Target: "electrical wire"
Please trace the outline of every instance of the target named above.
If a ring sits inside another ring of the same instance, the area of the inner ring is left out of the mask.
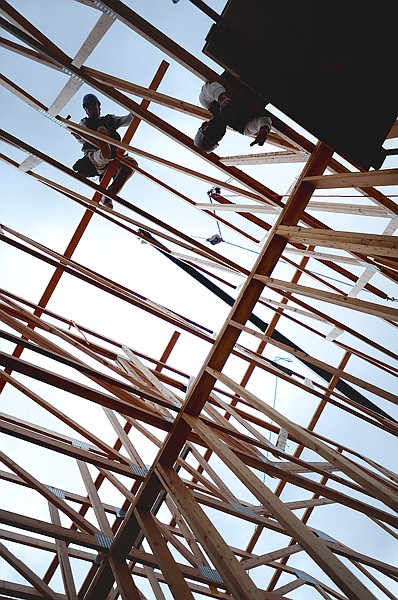
[[[246,251],[259,255],[259,252],[240,245],[229,242],[223,238],[221,231],[219,222],[217,220],[218,232],[222,242]],[[351,283],[343,281],[327,275],[317,272],[309,270],[308,272],[314,275],[328,279],[338,283],[342,285],[346,285],[350,286]],[[211,205],[213,201],[211,194],[214,192],[220,194],[220,189],[218,186],[214,186],[212,189],[207,192]],[[349,195],[332,195],[324,196],[320,195],[316,195],[312,197],[324,198],[329,197],[354,197],[359,198],[359,196]],[[398,298],[386,296],[385,300],[393,302],[398,302]],[[202,237],[196,236],[191,236],[195,239],[206,239],[207,242],[209,238]],[[365,288],[362,290],[368,293],[372,294],[374,293],[370,291]],[[285,261],[281,258],[281,262],[285,264],[290,264]],[[230,178],[225,182],[227,183],[233,178]],[[398,195],[390,195],[393,197],[398,196]],[[372,197],[370,196],[361,196],[364,197]],[[212,212],[216,215],[216,211]],[[282,196],[289,196],[286,194]]]

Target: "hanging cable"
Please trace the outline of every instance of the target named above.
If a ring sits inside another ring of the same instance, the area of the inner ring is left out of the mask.
[[[216,220],[219,233],[219,236],[212,236],[206,240],[212,244],[213,245],[222,242],[220,241],[224,241],[222,235],[219,223],[217,219]],[[212,194],[214,193],[220,196],[221,192],[221,188],[216,186],[207,192],[211,205],[213,203]],[[217,212],[213,211],[213,214],[217,217],[216,213]]]

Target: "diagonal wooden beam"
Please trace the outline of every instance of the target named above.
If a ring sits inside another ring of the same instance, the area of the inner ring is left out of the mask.
[[[188,489],[178,476],[173,469],[158,465],[157,473],[166,489],[190,526],[224,582],[233,596],[242,600],[249,600],[264,599],[268,596],[254,584],[245,571],[210,520],[198,504]]]
[[[93,211],[87,210],[83,216],[72,237],[64,253],[65,257],[70,258],[73,254],[90,222],[93,215]],[[39,303],[40,307],[46,307],[63,273],[62,269],[56,269],[51,279],[41,297]],[[162,61],[149,87],[156,90],[160,84],[166,72],[169,65],[166,61]],[[139,118],[135,117],[129,127],[123,138],[124,142],[130,142],[140,122]],[[108,169],[109,171],[102,182],[103,186],[107,186],[112,176],[112,171]],[[23,349],[20,345],[14,349],[14,355],[18,357],[22,355]],[[142,100],[141,106],[144,110],[150,105],[150,100]],[[94,195],[94,200],[99,201],[101,196],[97,190]],[[0,394],[5,383],[4,381],[0,381]],[[34,314],[41,315],[40,309]]]
[[[262,281],[269,288],[277,290],[284,290],[291,293],[309,297],[318,300],[355,310],[389,320],[398,321],[398,309],[393,308],[375,303],[328,292],[307,286],[300,285],[269,277],[256,276],[257,279]]]
[[[322,569],[351,600],[375,600],[375,596],[356,578],[342,562],[337,559],[322,540],[313,534],[311,530],[300,521],[266,485],[262,483],[256,475],[224,444],[210,430],[200,419],[185,415],[184,417],[190,425],[209,445],[212,449],[260,502],[268,507],[274,517]]]
[[[25,564],[12,553],[4,544],[0,543],[0,556],[6,561],[25,579],[32,584],[35,589],[42,594],[42,597],[48,600],[59,600],[59,595],[54,592],[44,581]]]
[[[68,600],[78,600],[70,559],[65,541],[56,539],[55,542],[57,550],[57,555],[59,563],[65,591]],[[48,504],[52,522],[58,526],[61,526],[61,522],[58,510],[56,508],[50,501]]]
[[[142,596],[133,579],[131,573],[125,560],[113,557],[112,556],[109,560],[112,571],[114,575],[117,586],[118,598],[119,596],[124,600],[142,600],[143,596]]]
[[[390,487],[380,479],[375,476],[369,471],[357,465],[352,461],[344,457],[301,427],[288,419],[254,395],[235,382],[229,377],[208,367],[209,371],[220,381],[224,383],[238,394],[249,401],[252,406],[261,406],[261,410],[286,430],[307,447],[317,453],[329,462],[337,467],[350,478],[359,484],[373,496],[394,510],[398,511],[398,501],[392,490],[396,490],[396,486]]]
[[[136,516],[141,526],[147,540],[153,552],[158,558],[159,564],[167,582],[171,593],[175,600],[192,600],[193,596],[184,578],[167,545],[164,537],[163,537],[154,517],[151,513],[143,510],[136,510]]]
[[[257,273],[270,275],[278,261],[288,241],[275,234],[278,225],[296,225],[300,219],[313,192],[313,188],[307,184],[302,184],[304,176],[317,173],[321,173],[325,170],[333,151],[320,142],[302,172],[291,195],[267,241],[257,261],[210,352],[187,396],[183,409],[177,417],[172,430],[168,435],[146,479],[137,496],[136,506],[147,508],[153,505],[161,488],[155,470],[158,464],[167,467],[172,467],[189,434],[190,428],[188,424],[182,417],[184,412],[197,416],[201,411],[217,379],[206,370],[209,366],[219,369],[225,364],[239,336],[240,332],[230,324],[230,320],[244,323],[249,317],[255,304],[263,291],[264,286],[252,277]],[[113,551],[123,555],[139,534],[140,529],[132,509],[128,514],[116,537]],[[112,584],[112,578],[108,565],[104,564],[92,581],[92,585],[85,596],[85,600],[104,600]]]

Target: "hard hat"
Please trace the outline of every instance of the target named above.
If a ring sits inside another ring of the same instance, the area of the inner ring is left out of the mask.
[[[94,94],[90,93],[88,94],[86,94],[83,98],[83,103],[82,101],[83,108],[88,104],[94,102],[100,104],[100,102],[99,100]]]
[[[203,151],[209,153],[213,151],[217,148],[219,144],[207,137],[203,132],[201,126],[198,130],[194,139],[194,145]]]

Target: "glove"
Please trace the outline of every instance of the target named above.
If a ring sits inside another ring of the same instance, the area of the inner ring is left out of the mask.
[[[270,131],[270,126],[266,123],[259,131],[255,139],[250,145],[250,147],[251,147],[257,144],[260,146],[263,146],[267,138]]]
[[[227,95],[225,92],[222,92],[218,98],[218,101],[220,108],[221,113],[224,110],[230,105],[232,101]]]

